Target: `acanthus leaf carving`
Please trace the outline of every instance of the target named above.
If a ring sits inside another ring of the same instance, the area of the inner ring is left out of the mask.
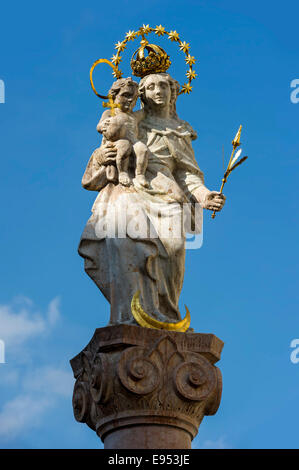
[[[151,331],[141,347],[139,336],[137,345],[132,344],[132,336],[122,343],[117,329],[115,346],[107,347],[105,330],[102,335],[105,341],[101,344],[101,330],[93,339],[92,347],[87,346],[72,364],[76,380],[73,399],[74,414],[77,421],[84,422],[101,436],[120,425],[119,419],[133,423],[136,416],[136,423],[142,419],[160,423],[162,419],[173,424],[173,419],[177,419],[181,426],[194,436],[199,425],[205,415],[215,414],[220,404],[221,392],[221,373],[211,360],[199,352],[182,348],[181,333],[168,334],[157,332],[155,337]]]

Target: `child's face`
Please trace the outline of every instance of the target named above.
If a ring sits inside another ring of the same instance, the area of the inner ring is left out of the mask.
[[[132,111],[136,103],[137,97],[138,92],[137,91],[134,87],[126,85],[125,87],[121,88],[115,99],[115,103],[119,104],[121,108],[121,111],[126,112]]]

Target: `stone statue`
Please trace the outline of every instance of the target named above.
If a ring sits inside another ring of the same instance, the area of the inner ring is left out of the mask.
[[[85,260],[85,270],[111,304],[110,326],[120,323],[136,324],[131,312],[131,301],[137,290],[141,292],[140,298],[143,309],[154,318],[163,322],[177,322],[181,320],[178,304],[184,276],[185,244],[185,232],[175,237],[166,235],[159,227],[173,225],[172,221],[182,210],[184,204],[199,203],[202,208],[220,212],[225,202],[225,196],[216,191],[210,191],[204,184],[203,174],[195,159],[191,141],[196,138],[196,133],[188,123],[179,119],[176,112],[176,103],[180,85],[167,73],[147,74],[139,83],[139,94],[143,108],[134,113],[135,121],[139,123],[138,143],[148,153],[146,175],[148,187],[133,180],[131,185],[124,185],[116,179],[112,180],[107,179],[106,165],[116,165],[120,148],[118,143],[103,139],[102,145],[92,155],[82,180],[83,188],[98,192],[91,216],[82,235],[79,247],[79,253]],[[127,220],[132,218],[131,210],[138,207],[138,213],[134,218],[134,223],[148,228],[146,236],[134,238],[127,233],[123,237],[101,235],[97,230],[97,226],[111,225],[111,211],[106,206],[128,215]],[[130,81],[122,87],[122,94],[130,93]],[[127,168],[132,180],[135,173],[134,164]],[[149,237],[154,232],[156,237]]]
[[[105,328],[97,328],[89,344],[70,361],[76,381],[73,396],[73,407],[76,420],[87,425],[98,434],[107,449],[189,449],[204,416],[215,414],[220,404],[222,385],[221,371],[214,365],[220,359],[223,342],[213,334],[197,333],[190,329],[190,313],[182,320],[178,304],[184,276],[186,232],[197,233],[201,231],[202,209],[220,212],[225,202],[222,190],[231,167],[225,173],[220,193],[205,187],[203,174],[196,161],[192,146],[196,133],[189,124],[177,117],[176,102],[179,94],[191,92],[191,82],[196,75],[192,67],[195,61],[189,50],[189,44],[180,40],[177,31],[166,32],[162,25],[153,28],[144,24],[138,31],[129,31],[122,42],[116,44],[117,53],[111,61],[100,59],[93,64],[90,77],[93,90],[100,98],[110,99],[96,129],[103,135],[101,145],[92,153],[82,180],[84,188],[98,193],[79,245],[79,254],[84,258],[86,271],[111,305],[110,322]],[[186,55],[188,83],[182,86],[166,72],[170,64],[169,57],[160,46],[149,44],[145,37],[149,32],[160,36],[167,35],[171,41],[175,41]],[[93,86],[92,71],[98,63],[109,63],[116,79],[107,96],[99,95]],[[141,36],[142,41],[131,62],[133,74],[141,78],[139,85],[130,78],[123,79],[119,70],[120,55],[129,41]],[[138,93],[142,109],[133,112]],[[239,144],[239,136],[233,141],[235,150]],[[236,161],[232,154],[230,163],[237,165]]]

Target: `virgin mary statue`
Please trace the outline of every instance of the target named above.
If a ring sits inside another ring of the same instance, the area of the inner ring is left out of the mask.
[[[92,214],[83,232],[79,246],[79,253],[85,260],[85,270],[101,291],[109,302],[111,307],[109,325],[124,323],[137,324],[131,312],[131,301],[136,292],[140,291],[140,303],[145,312],[156,320],[164,322],[177,322],[181,321],[178,303],[184,276],[186,228],[186,212],[190,214],[190,230],[200,232],[201,212],[197,208],[221,211],[226,198],[217,191],[210,191],[204,184],[204,177],[196,161],[192,147],[192,142],[196,137],[196,133],[187,122],[180,120],[176,112],[176,102],[179,91],[179,85],[167,72],[146,75],[139,83],[139,93],[142,109],[132,114],[138,125],[138,140],[148,147],[148,162],[146,172],[148,187],[140,186],[134,177],[135,160],[132,152],[129,172],[133,183],[129,186],[124,186],[118,182],[114,169],[117,150],[113,144],[103,140],[101,146],[92,154],[82,180],[83,188],[99,192],[92,209]],[[137,85],[130,79],[121,79],[114,83],[114,98],[115,104],[125,95],[128,99],[133,96]]]

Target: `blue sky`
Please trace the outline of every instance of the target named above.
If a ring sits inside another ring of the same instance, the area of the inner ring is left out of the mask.
[[[210,189],[219,190],[222,176],[222,145],[227,159],[231,149],[231,141],[239,125],[243,125],[242,147],[250,159],[233,174],[225,189],[227,205],[214,221],[206,211],[204,222],[204,241],[201,249],[187,251],[185,282],[180,301],[190,308],[193,328],[197,331],[214,333],[225,342],[220,366],[223,376],[224,386],[221,406],[216,416],[204,418],[193,448],[298,448],[299,365],[290,361],[290,342],[299,336],[298,293],[298,221],[297,198],[299,147],[299,105],[291,102],[291,81],[299,78],[298,59],[298,2],[270,3],[264,0],[256,2],[168,0],[145,2],[115,0],[113,5],[101,2],[54,2],[49,3],[29,2],[1,6],[1,32],[0,78],[5,84],[5,103],[0,104],[1,205],[0,336],[6,343],[6,364],[0,364],[0,448],[96,448],[102,445],[91,429],[74,421],[71,403],[73,380],[68,361],[88,343],[95,328],[105,326],[109,316],[108,304],[83,270],[83,262],[76,252],[81,233],[88,218],[95,194],[81,189],[81,178],[91,152],[100,142],[95,128],[102,109],[89,85],[89,68],[95,59],[112,57],[115,42],[123,39],[127,30],[139,28],[143,23],[177,30],[183,40],[189,42],[197,63],[195,69],[198,74],[191,96],[180,96],[177,113],[198,131],[199,137],[194,146],[196,157]],[[182,83],[186,70],[183,56],[166,38],[163,45],[172,58],[171,74]],[[95,76],[98,88],[106,92],[111,84],[110,70],[104,67]],[[129,61],[136,42],[124,57],[124,73],[130,76]]]

